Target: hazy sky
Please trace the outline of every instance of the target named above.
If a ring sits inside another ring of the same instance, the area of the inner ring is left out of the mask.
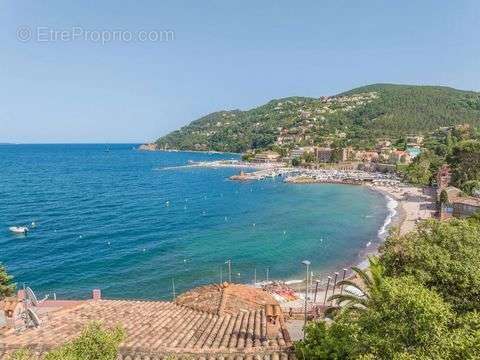
[[[366,84],[380,82],[447,85],[463,89],[480,90],[480,0],[450,1],[429,0],[375,1],[324,1],[233,1],[185,1],[41,0],[2,0],[0,4],[0,142],[141,142],[151,140],[212,111],[237,108],[246,109],[276,98],[295,95],[314,96],[328,95]]]

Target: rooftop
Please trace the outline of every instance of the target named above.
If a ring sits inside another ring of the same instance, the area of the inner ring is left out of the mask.
[[[120,347],[120,359],[159,359],[169,355],[178,355],[206,359],[221,359],[232,356],[236,358],[289,359],[291,343],[281,312],[272,326],[271,315],[278,315],[276,310],[271,310],[270,296],[261,290],[248,286],[231,284],[228,286],[212,285],[195,289],[179,297],[176,302],[115,300],[91,300],[74,303],[50,312],[39,312],[42,323],[39,327],[17,332],[12,328],[3,333],[0,342],[0,359],[6,359],[6,355],[17,349],[27,347],[36,353],[41,354],[76,337],[85,326],[92,321],[101,321],[104,326],[112,327],[120,323],[126,331],[127,337]],[[211,307],[206,303],[211,300]]]
[[[234,314],[240,311],[252,311],[264,309],[266,304],[275,305],[279,304],[271,295],[264,291],[250,286],[239,284],[231,284],[225,283],[220,285],[208,285],[196,288],[185,293],[178,297],[175,301],[178,304],[214,314],[222,315],[227,314]]]

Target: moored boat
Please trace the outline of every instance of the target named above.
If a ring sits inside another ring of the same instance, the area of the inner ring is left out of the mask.
[[[10,227],[9,226],[9,230],[14,233],[19,234],[27,234],[29,230],[28,227],[24,226],[18,226],[20,227],[14,226]]]

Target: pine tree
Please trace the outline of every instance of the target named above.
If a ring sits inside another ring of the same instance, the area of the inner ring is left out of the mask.
[[[4,266],[0,264],[0,299],[2,299],[5,297],[13,295],[13,294],[15,290],[15,286],[12,282],[13,277],[8,274],[5,267]]]

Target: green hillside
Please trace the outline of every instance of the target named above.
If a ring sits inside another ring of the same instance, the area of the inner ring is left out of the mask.
[[[330,97],[313,98],[295,97],[273,100],[262,106],[246,111],[235,110],[215,112],[201,118],[178,130],[158,139],[156,143],[161,148],[188,150],[208,150],[242,152],[249,149],[264,148],[273,146],[290,147],[313,144],[327,144],[335,142],[362,148],[367,148],[373,145],[378,137],[386,137],[397,138],[407,134],[423,134],[445,126],[467,123],[478,126],[480,122],[480,93],[458,90],[446,87],[381,84],[376,84],[358,88]]]

